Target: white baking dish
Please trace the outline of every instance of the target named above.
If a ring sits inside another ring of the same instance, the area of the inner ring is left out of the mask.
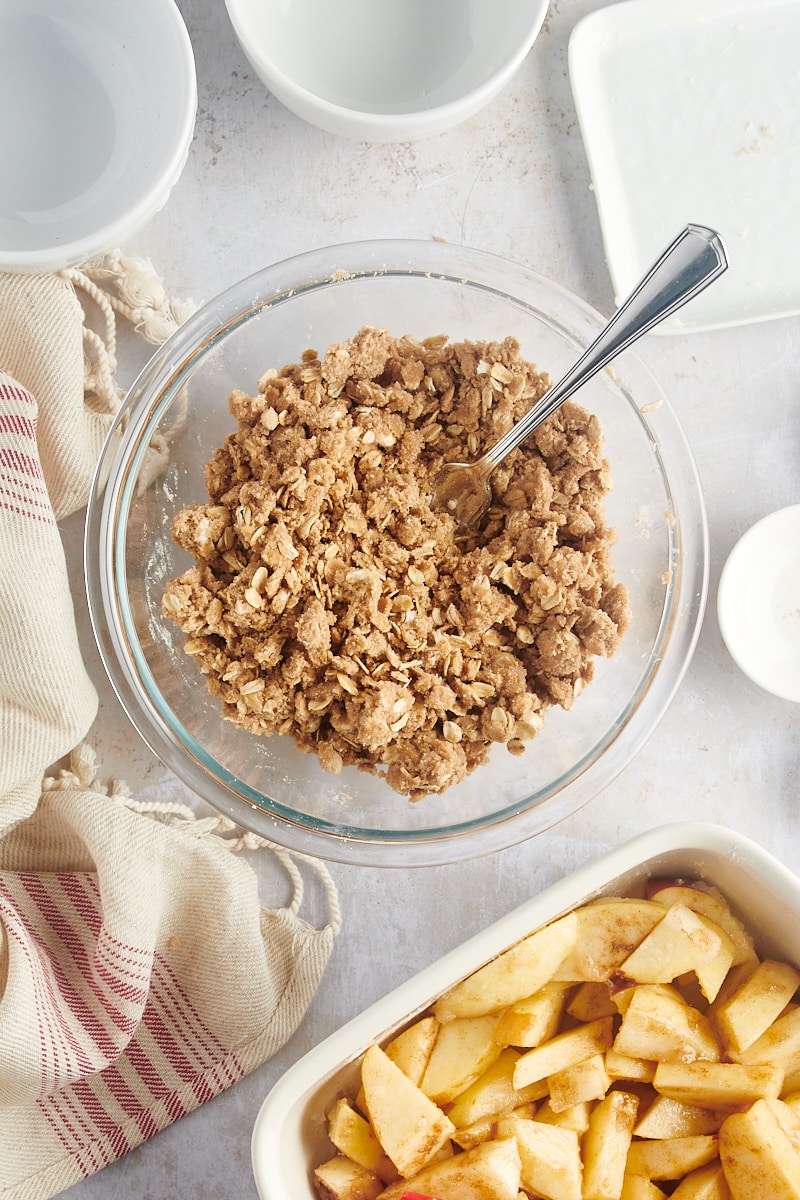
[[[334,1098],[357,1078],[360,1056],[372,1042],[384,1042],[446,990],[532,930],[590,898],[601,894],[642,895],[648,876],[702,878],[718,887],[755,938],[758,951],[773,957],[800,963],[800,880],[757,844],[733,831],[708,823],[677,823],[651,830],[551,886],[449,953],[358,1015],[297,1062],[268,1094],[257,1117],[252,1140],[252,1163],[261,1200],[316,1200],[311,1170],[333,1153],[326,1137],[325,1113]]]
[[[569,46],[569,74],[603,235],[605,255],[617,298],[624,297],[671,233],[687,220],[702,220],[723,235],[732,266],[724,278],[659,327],[659,334],[706,330],[787,316],[800,312],[800,243],[796,236],[796,214],[800,197],[800,157],[797,153],[796,116],[800,99],[797,47],[800,36],[800,6],[792,0],[632,0],[602,6],[575,23]]]

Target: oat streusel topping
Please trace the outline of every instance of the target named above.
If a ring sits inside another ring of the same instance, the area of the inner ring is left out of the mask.
[[[228,399],[237,427],[205,468],[209,501],[184,508],[173,521],[172,535],[196,563],[166,587],[162,610],[186,633],[185,652],[194,656],[225,716],[255,734],[286,734],[333,773],[348,765],[383,775],[392,788],[414,800],[447,789],[486,760],[493,742],[521,755],[553,704],[568,709],[593,673],[593,657],[613,654],[630,621],[626,589],[615,582],[611,554],[615,534],[604,521],[603,499],[611,486],[598,419],[568,401],[493,473],[494,502],[480,529],[464,532],[430,504],[430,481],[440,463],[475,457],[500,437],[547,388],[549,380],[521,357],[518,342],[451,343],[443,336],[417,340],[366,327],[352,339],[330,347],[322,360],[309,349],[298,363],[264,373],[254,397],[237,390]]]

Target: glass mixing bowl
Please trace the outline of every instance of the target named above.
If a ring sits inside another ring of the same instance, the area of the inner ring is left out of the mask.
[[[332,776],[285,737],[257,738],[223,719],[175,625],[161,614],[165,583],[192,564],[170,537],[171,518],[185,505],[205,502],[204,464],[235,426],[226,402],[234,387],[253,392],[265,369],[298,361],[305,348],[325,349],[367,325],[421,338],[444,332],[453,340],[519,339],[524,355],[556,381],[593,339],[604,323],[600,315],[563,289],[517,264],[484,253],[441,243],[388,241],[350,244],[312,252],[261,270],[205,305],[155,354],[134,384],[116,420],[101,458],[87,513],[85,567],[90,611],[104,664],[127,714],[148,746],[188,787],[240,825],[289,848],[341,862],[376,866],[425,865],[463,860],[517,844],[574,812],[607,785],[642,747],[672,699],[692,655],[705,606],[708,578],[708,539],[703,497],[694,461],[677,418],[651,374],[630,350],[582,389],[576,400],[601,419],[614,488],[606,500],[606,516],[619,532],[614,554],[616,577],[628,587],[633,622],[614,657],[596,660],[595,677],[568,712],[551,707],[542,730],[519,758],[496,745],[487,763],[441,795],[410,802],[377,777],[350,767]],[[151,443],[168,442],[167,465],[153,477]]]

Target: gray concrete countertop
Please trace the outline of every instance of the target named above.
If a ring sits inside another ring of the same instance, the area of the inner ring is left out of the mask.
[[[256,1200],[248,1147],[257,1110],[272,1085],[299,1056],[357,1012],[469,935],[565,874],[641,831],[673,820],[713,820],[751,836],[791,868],[800,871],[800,706],[769,696],[740,673],[723,645],[714,606],[721,567],[738,537],[761,516],[800,499],[800,326],[795,318],[715,332],[645,337],[638,351],[661,383],[683,424],[698,463],[706,497],[711,539],[711,587],[699,644],[683,683],[661,724],[633,763],[579,813],[535,840],[492,856],[452,867],[383,871],[331,865],[343,909],[343,926],[323,982],[299,1030],[279,1054],[252,1075],[121,1160],[64,1193],[71,1200]],[[410,144],[371,145],[334,137],[305,124],[275,101],[252,74],[235,39],[222,0],[178,0],[194,46],[200,87],[196,135],[184,174],[167,205],[126,249],[150,257],[171,293],[203,301],[256,268],[318,246],[370,238],[446,239],[516,259],[568,288],[606,314],[614,307],[595,205],[567,75],[566,47],[573,24],[600,5],[593,0],[554,0],[541,34],[513,83],[485,110],[452,132]],[[141,743],[108,685],[95,647],[82,590],[82,513],[62,523],[82,643],[102,703],[91,737],[105,779],[122,778],[140,798],[199,803]],[[267,856],[251,856],[263,880],[264,902],[280,901],[281,882]],[[147,350],[132,343],[124,349],[126,384]],[[311,892],[310,916],[320,915],[322,900]]]

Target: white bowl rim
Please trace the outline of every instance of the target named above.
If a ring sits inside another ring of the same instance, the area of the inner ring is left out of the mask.
[[[476,111],[492,98],[506,81],[516,72],[536,41],[547,14],[549,0],[535,0],[528,32],[514,53],[480,85],[465,92],[460,98],[429,108],[411,108],[401,113],[381,113],[338,104],[297,83],[246,33],[242,13],[249,0],[225,0],[229,17],[246,55],[286,95],[309,111],[313,110],[344,127],[352,122],[366,130],[403,140],[411,139],[435,123],[437,129],[446,124],[453,124]]]
[[[800,652],[800,620],[796,600],[792,598],[792,611],[776,613],[771,605],[765,574],[772,552],[788,551],[796,571],[800,566],[800,504],[794,504],[766,514],[744,532],[731,550],[720,575],[717,594],[717,614],[721,634],[729,654],[741,671],[758,686],[781,699],[800,703],[800,681],[794,669]],[[756,619],[778,634],[770,654],[762,654],[756,639],[754,625]],[[757,608],[751,606],[746,583],[751,580],[760,600]],[[787,633],[792,640],[792,646],[788,645]]]
[[[75,239],[29,250],[16,250],[0,247],[0,269],[13,273],[39,273],[62,270],[104,255],[139,231],[166,202],[184,169],[193,137],[198,98],[196,70],[193,47],[185,23],[175,0],[158,0],[164,19],[176,37],[179,54],[172,65],[176,75],[183,76],[182,103],[178,133],[172,150],[159,177],[123,211],[89,233]],[[105,12],[105,5],[94,6],[98,14]],[[50,0],[54,8],[58,9],[58,0]]]

